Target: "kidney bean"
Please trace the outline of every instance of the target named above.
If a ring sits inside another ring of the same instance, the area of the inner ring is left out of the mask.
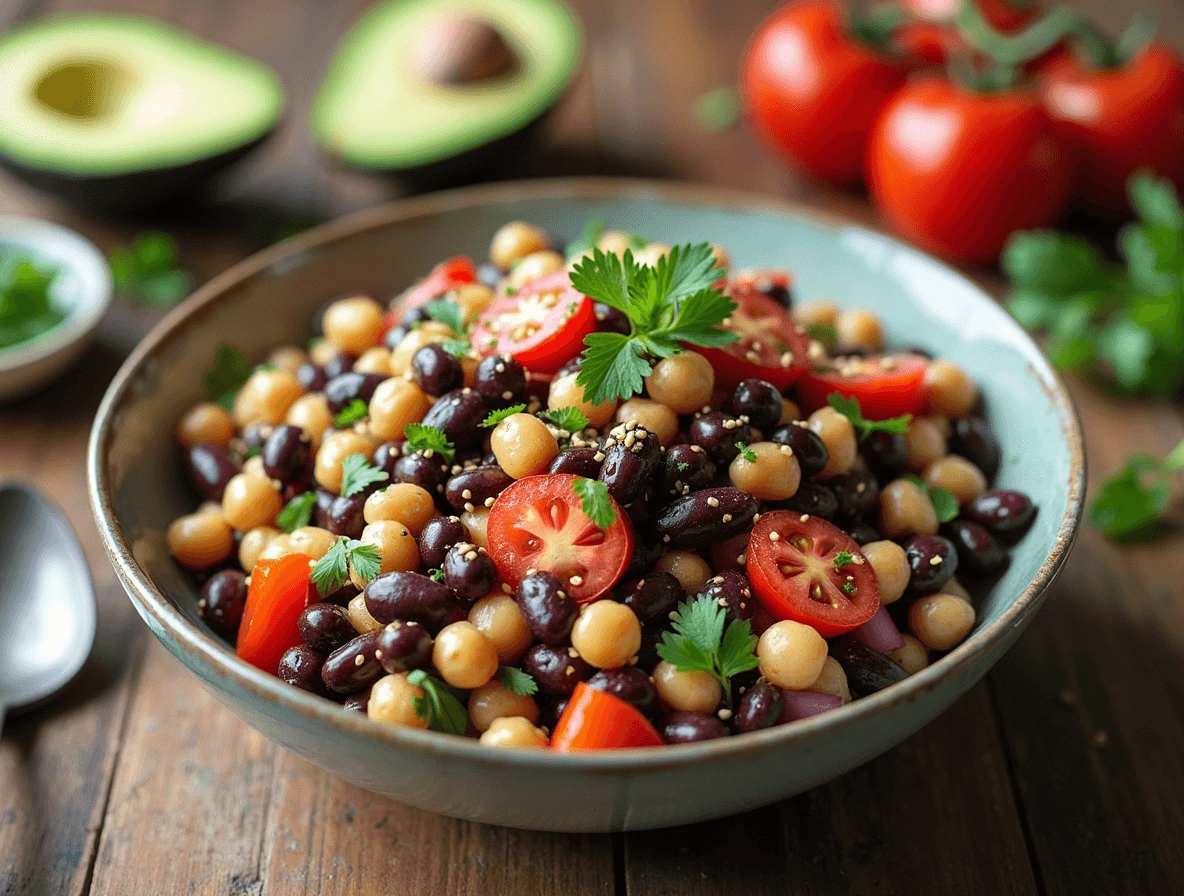
[[[270,424],[260,422],[249,424],[243,428],[236,439],[231,444],[232,449],[244,460],[249,454],[260,453],[271,433],[273,428]]]
[[[451,477],[446,483],[445,496],[452,508],[459,512],[492,505],[494,499],[515,481],[499,465],[465,470]]]
[[[903,544],[912,572],[909,584],[915,593],[924,594],[938,592],[955,573],[958,567],[958,554],[953,544],[947,539],[940,536],[914,536]]]
[[[888,482],[902,475],[907,470],[907,445],[903,434],[878,431],[870,434],[861,444],[861,451],[868,465],[879,481]]]
[[[365,714],[367,713],[370,696],[370,690],[368,689],[346,697],[341,705],[344,710]]]
[[[827,484],[837,500],[840,517],[847,520],[854,520],[866,517],[874,511],[878,511],[880,504],[880,487],[874,475],[869,471],[856,469],[829,479]]]
[[[605,457],[598,477],[606,486],[611,496],[624,505],[630,504],[642,496],[649,485],[661,462],[661,449],[658,439],[641,425],[629,430],[624,424],[611,429],[603,450]]]
[[[545,644],[555,646],[563,644],[569,636],[579,610],[578,604],[566,593],[559,579],[552,573],[534,573],[522,579],[515,591],[514,598],[527,624],[534,636]]]
[[[467,618],[465,612],[451,588],[426,576],[412,572],[394,572],[380,575],[368,582],[363,592],[367,609],[376,620],[385,625],[396,620],[417,622],[434,635],[447,624]]]
[[[352,539],[360,538],[366,524],[364,517],[365,493],[348,497],[342,496],[335,497],[327,515],[325,527],[334,534],[347,536]]]
[[[325,386],[325,395],[331,413],[337,414],[356,399],[368,403],[378,385],[389,377],[378,374],[369,374],[350,371],[333,376]]]
[[[780,723],[784,703],[780,689],[761,679],[743,694],[739,701],[733,722],[737,732],[745,733],[771,727]]]
[[[698,593],[696,597],[709,599],[724,608],[727,621],[751,619],[756,606],[749,581],[746,576],[737,571],[728,570],[720,573],[708,580]]]
[[[975,417],[964,417],[953,420],[949,447],[951,452],[961,456],[972,462],[984,475],[988,483],[993,481],[998,472],[1001,460],[1001,451],[998,443],[985,420]]]
[[[1003,570],[1007,562],[1007,555],[993,536],[982,526],[974,522],[959,519],[951,522],[945,528],[945,533],[954,543],[959,561],[959,566],[967,569],[973,574],[983,576],[995,575]]]
[[[653,544],[639,537],[635,543],[630,562],[622,576],[622,580],[626,581],[640,577],[651,570],[663,552],[661,544]],[[639,536],[645,533],[639,532]]]
[[[447,551],[455,544],[469,541],[470,535],[467,529],[457,516],[434,517],[425,525],[417,540],[421,560],[428,569],[442,568]]]
[[[657,651],[658,646],[662,643],[662,634],[670,629],[656,626],[643,628],[641,646],[638,652],[636,667],[650,674],[661,659]]]
[[[965,516],[1000,537],[1015,538],[1028,528],[1036,514],[1036,507],[1027,496],[1020,492],[1009,490],[997,490],[987,492],[975,498],[964,510]]]
[[[310,605],[302,612],[296,623],[301,636],[309,647],[322,654],[329,654],[355,638],[357,633],[342,607],[330,602],[319,602]]]
[[[665,453],[655,481],[655,488],[663,496],[676,495],[686,495],[708,486],[715,476],[716,468],[702,447],[688,444],[679,444],[670,447]]]
[[[791,498],[775,503],[776,508],[789,510],[818,517],[834,522],[839,518],[839,503],[834,493],[828,486],[808,480],[802,480],[796,493]]]
[[[570,695],[579,682],[588,680],[595,671],[579,656],[571,656],[575,649],[554,645],[538,644],[530,648],[524,656],[521,664],[523,669],[534,678],[541,692],[547,694]]]
[[[577,354],[564,363],[554,375],[554,379],[560,379],[573,373],[578,373],[582,368],[583,358],[582,354]]]
[[[310,362],[304,362],[296,371],[296,378],[307,392],[321,392],[328,383],[328,376],[320,366]]]
[[[320,528],[329,529],[328,522],[333,503],[338,496],[322,488],[317,488],[315,492],[316,502],[314,506],[311,520],[312,524]]]
[[[288,649],[281,657],[277,671],[277,676],[288,684],[313,693],[323,694],[326,688],[322,676],[325,657],[307,645],[301,644]]]
[[[820,437],[804,425],[800,425],[795,421],[775,429],[770,436],[770,441],[790,446],[799,463],[803,479],[815,476],[823,470],[829,460],[829,454],[825,444]]]
[[[728,464],[739,454],[736,442],[753,443],[752,427],[736,418],[718,411],[713,411],[692,421],[687,432],[691,443],[704,449],[712,461],[719,465]]]
[[[484,549],[470,543],[461,542],[451,547],[445,555],[443,568],[446,586],[453,590],[461,601],[470,602],[478,600],[493,591],[499,581],[499,575],[493,560]]]
[[[404,622],[395,620],[380,630],[376,650],[383,669],[390,674],[426,668],[430,665],[434,641],[432,637],[424,627],[414,621]]]
[[[627,583],[618,590],[620,601],[631,609],[643,625],[653,623],[664,624],[669,621],[669,616],[685,598],[686,594],[677,578],[670,573],[662,572],[650,572],[643,577]]]
[[[569,474],[592,479],[598,478],[601,470],[601,461],[596,459],[599,449],[592,447],[582,447],[580,448],[566,448],[559,453],[551,463],[548,469],[548,473],[557,474]]]
[[[307,476],[313,459],[312,442],[302,428],[289,425],[282,425],[274,428],[262,450],[261,455],[265,472],[271,479],[278,480],[285,485],[296,482]]]
[[[601,302],[595,302],[593,307],[597,331],[602,332],[617,333],[628,336],[631,332],[631,326],[627,315],[618,309]]]
[[[426,394],[437,397],[462,386],[463,378],[463,371],[459,360],[438,345],[426,345],[415,352],[410,363],[410,371],[414,382]]]
[[[778,425],[783,409],[781,392],[772,383],[756,378],[749,378],[740,382],[733,392],[731,400],[732,412],[738,416],[747,416],[750,424],[763,432],[769,432]]]
[[[227,483],[240,472],[240,467],[226,450],[210,444],[200,443],[191,447],[185,456],[185,465],[189,480],[197,491],[208,500],[220,502]]]
[[[341,607],[346,607],[352,599],[361,593],[351,582],[347,581],[342,587],[328,595],[321,596],[314,585],[310,585],[310,601],[332,604]]]
[[[654,521],[653,528],[664,543],[670,547],[697,549],[730,538],[751,527],[752,518],[757,513],[757,503],[747,492],[731,487],[722,487],[703,490],[678,499],[665,507]]]
[[[507,355],[496,355],[484,358],[479,363],[474,374],[474,388],[492,407],[503,407],[524,401],[526,393],[526,373],[520,362]]]
[[[831,642],[830,654],[838,661],[845,671],[850,690],[857,696],[866,696],[906,679],[909,675],[906,671],[886,656],[877,652],[846,635]]]
[[[385,673],[375,654],[381,630],[362,633],[333,652],[325,659],[321,674],[325,686],[339,694],[352,694],[369,687]]]
[[[628,665],[613,669],[599,671],[588,680],[588,686],[617,697],[632,705],[646,716],[653,716],[660,706],[656,689],[649,675],[633,666]]]
[[[480,444],[484,433],[481,425],[489,411],[487,402],[481,394],[469,388],[464,388],[449,392],[439,398],[428,411],[423,420],[423,424],[440,429],[456,447],[464,448]]]
[[[443,505],[444,487],[448,474],[449,467],[437,457],[428,457],[419,452],[413,452],[398,458],[394,463],[390,481],[413,484],[422,488],[434,497],[439,505]]]
[[[883,537],[875,528],[864,522],[860,522],[853,525],[848,529],[848,533],[853,540],[860,546],[876,541],[882,540]]]
[[[354,364],[357,360],[358,356],[348,352],[339,351],[324,367],[324,371],[329,381],[343,374],[351,371]]]
[[[699,742],[729,736],[730,732],[723,722],[713,715],[703,713],[678,711],[668,714],[662,722],[661,734],[666,743],[673,744]]]
[[[220,635],[229,640],[233,640],[237,634],[245,607],[248,589],[244,574],[236,570],[227,569],[215,573],[205,584],[202,589],[202,597],[198,603],[199,617]]]
[[[371,457],[371,464],[380,470],[387,473],[389,478],[393,475],[395,466],[402,454],[403,442],[389,441],[381,444],[376,448]]]

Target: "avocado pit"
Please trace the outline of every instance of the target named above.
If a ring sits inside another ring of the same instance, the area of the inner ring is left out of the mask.
[[[517,55],[500,30],[485,18],[469,15],[445,14],[434,19],[424,28],[416,47],[413,61],[416,72],[424,81],[441,85],[463,85],[480,83],[504,77],[514,72],[520,64]]]
[[[97,59],[80,59],[59,63],[47,70],[35,84],[33,92],[38,103],[54,112],[76,119],[91,120],[103,119],[115,113],[128,78],[124,70],[110,61]]]

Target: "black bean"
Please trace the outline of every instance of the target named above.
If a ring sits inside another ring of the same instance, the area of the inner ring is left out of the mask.
[[[666,743],[673,744],[698,742],[728,736],[730,732],[723,722],[712,714],[679,711],[670,713],[664,718],[661,730],[661,734]]]
[[[877,541],[882,540],[883,536],[875,528],[864,522],[857,522],[849,528],[848,533],[853,540],[860,546],[864,545]]]
[[[307,645],[322,654],[328,654],[352,640],[357,634],[345,610],[333,603],[319,602],[308,606],[301,614],[297,622],[298,630]]]
[[[850,343],[840,343],[835,345],[830,349],[829,354],[835,358],[841,358],[864,357],[872,355],[873,351],[869,346]]]
[[[662,643],[664,632],[670,630],[656,626],[652,626],[643,629],[641,646],[638,652],[636,667],[650,674],[661,659],[657,651],[658,646]]]
[[[389,441],[381,444],[376,448],[371,457],[371,464],[380,470],[387,473],[389,478],[393,475],[395,466],[402,455],[402,442]],[[396,481],[391,478],[391,482]]]
[[[861,444],[861,451],[868,465],[879,481],[886,483],[901,476],[907,470],[907,445],[903,434],[877,431],[870,434]]]
[[[577,354],[564,363],[555,374],[553,380],[557,380],[574,373],[578,373],[582,368],[583,358],[582,354]]]
[[[481,394],[471,389],[466,388],[451,391],[440,397],[424,417],[422,424],[440,429],[455,446],[463,448],[480,444],[484,432],[481,425],[488,413],[488,404]]]
[[[448,473],[448,466],[437,457],[427,457],[421,452],[412,452],[396,459],[390,474],[392,483],[408,483],[421,487],[435,498],[438,504],[443,500],[444,486]]]
[[[497,266],[487,261],[477,265],[477,278],[479,282],[493,289],[497,287],[502,278],[502,273]]]
[[[381,629],[361,634],[329,655],[325,661],[321,673],[322,680],[328,689],[341,694],[352,694],[369,687],[385,673],[375,653]]]
[[[665,545],[672,548],[699,549],[730,538],[751,527],[752,519],[757,512],[757,503],[747,492],[731,487],[722,487],[703,490],[678,499],[665,507],[653,523],[654,530]]]
[[[824,469],[829,460],[829,455],[825,444],[819,436],[807,427],[794,422],[776,428],[770,436],[770,440],[779,444],[789,445],[798,461],[803,479],[816,476]]]
[[[697,594],[697,598],[706,598],[724,608],[727,621],[746,620],[751,618],[756,606],[749,581],[741,572],[729,570],[722,572],[708,580]]]
[[[888,657],[871,649],[861,642],[847,635],[831,642],[830,653],[844,669],[850,689],[855,696],[866,696],[906,679],[909,674]]]
[[[474,376],[474,388],[492,407],[502,407],[524,402],[526,393],[526,374],[522,364],[508,355],[498,355],[484,358],[477,366]]]
[[[952,429],[949,447],[951,453],[959,455],[972,462],[984,475],[988,482],[993,481],[998,472],[1001,460],[1001,451],[998,443],[985,420],[975,417],[964,417],[952,420]]]
[[[368,582],[364,590],[366,608],[377,621],[385,625],[396,620],[417,622],[434,635],[447,624],[467,618],[465,612],[452,589],[443,583],[413,572],[394,572],[380,575]]]
[[[654,623],[665,624],[669,621],[669,616],[687,596],[678,579],[670,573],[662,572],[650,572],[642,578],[626,583],[617,591],[620,601],[631,609],[643,625]]]
[[[670,447],[663,456],[662,463],[655,480],[655,487],[661,495],[685,495],[708,486],[715,476],[716,468],[703,448],[697,445],[679,444]]]
[[[874,512],[878,512],[880,504],[880,487],[874,475],[868,470],[855,469],[828,479],[827,484],[837,500],[840,517],[846,520],[856,520],[867,517]]]
[[[972,521],[959,519],[951,522],[945,528],[945,533],[954,543],[960,565],[975,575],[986,576],[994,575],[1002,571],[1007,562],[1007,555],[997,541],[984,527]]]
[[[450,506],[458,512],[491,506],[494,499],[515,481],[499,465],[465,470],[451,477],[446,483],[445,497]]]
[[[631,324],[626,314],[618,309],[601,302],[595,302],[593,307],[597,331],[615,333],[626,335],[631,334]]]
[[[363,373],[350,371],[331,378],[325,388],[325,395],[330,411],[335,415],[356,400],[368,403],[379,384],[389,377],[375,373]]]
[[[651,543],[647,540],[639,538],[635,543],[630,562],[622,576],[625,581],[638,578],[650,571],[663,552],[660,544]]]
[[[610,495],[623,505],[632,503],[643,495],[657,471],[662,459],[658,438],[640,425],[629,431],[622,425],[613,428],[604,450],[605,457],[598,477],[606,486]]]
[[[313,460],[313,452],[311,440],[301,427],[289,425],[276,426],[262,449],[261,455],[265,472],[271,479],[278,480],[285,485],[296,482],[307,477]]]
[[[430,665],[434,641],[432,637],[424,627],[413,621],[406,622],[393,621],[380,630],[376,648],[377,654],[384,670],[391,674],[426,668]]]
[[[341,705],[343,709],[364,714],[367,713],[370,696],[370,690],[366,689],[345,698]]]
[[[325,659],[323,655],[307,645],[301,644],[288,649],[281,657],[276,674],[282,680],[290,685],[314,693],[323,694],[326,689],[322,676]]]
[[[754,441],[751,427],[732,416],[718,411],[713,411],[692,421],[687,432],[691,443],[704,449],[712,461],[719,465],[729,464],[739,453],[738,442],[749,444]]]
[[[307,392],[321,392],[327,384],[329,378],[323,368],[311,362],[305,362],[296,370],[296,378]]]
[[[366,524],[364,517],[365,494],[357,494],[349,497],[341,496],[335,497],[327,515],[325,527],[335,535],[344,536],[354,539],[359,539]]]
[[[652,717],[660,707],[656,689],[649,675],[633,666],[627,666],[599,671],[588,680],[588,685],[593,688],[615,696],[633,706],[645,715]]]
[[[780,723],[784,702],[780,689],[761,679],[745,692],[739,701],[733,722],[737,732],[745,733],[771,727]]]
[[[445,584],[454,591],[461,601],[472,602],[486,596],[497,586],[499,579],[498,571],[492,559],[484,549],[470,543],[461,542],[447,550],[442,568],[445,575]]]
[[[342,587],[328,595],[321,596],[321,602],[333,604],[342,607],[346,607],[352,599],[362,592],[355,586],[351,582],[347,581]]]
[[[547,472],[553,474],[568,474],[593,479],[598,477],[601,467],[601,462],[595,459],[600,450],[592,446],[579,448],[566,448],[560,452],[550,464]]]
[[[958,554],[952,542],[942,536],[914,536],[904,543],[904,546],[911,570],[910,586],[915,593],[924,594],[938,592],[955,573],[958,567]]]
[[[462,386],[463,378],[463,370],[459,360],[438,345],[427,345],[416,351],[410,362],[410,371],[414,382],[426,394],[437,397]]]
[[[240,467],[225,449],[210,444],[200,443],[189,449],[185,457],[185,465],[189,480],[200,494],[211,501],[221,501],[224,490],[229,480],[240,472]]]
[[[753,286],[758,293],[776,302],[786,309],[792,309],[793,305],[792,292],[787,282],[782,282],[778,279],[759,276],[753,282]]]
[[[544,644],[538,644],[530,648],[524,656],[521,663],[523,670],[533,677],[542,693],[569,695],[573,692],[577,684],[590,678],[595,671],[581,657],[571,655],[575,650],[566,647]]]
[[[796,493],[790,498],[776,503],[775,507],[822,518],[833,522],[839,518],[839,503],[834,493],[828,486],[808,480],[802,480]]]
[[[357,360],[358,356],[348,352],[339,352],[324,365],[324,371],[329,381],[340,375],[351,371],[354,364]]]
[[[421,561],[428,569],[437,569],[442,567],[447,552],[454,544],[470,541],[470,533],[457,516],[435,517],[428,521],[418,537],[417,542]]]
[[[966,517],[978,523],[999,537],[1016,538],[1031,524],[1036,512],[1036,507],[1025,494],[1011,490],[996,490],[987,492],[973,499],[963,512]]]
[[[249,456],[260,453],[267,440],[270,436],[273,428],[270,424],[260,422],[249,424],[241,430],[238,436],[232,443],[232,449],[244,459]]]
[[[328,522],[332,507],[338,496],[322,488],[318,488],[315,492],[316,502],[313,511],[312,524],[320,528],[329,529]]]
[[[514,598],[527,624],[534,636],[545,644],[553,646],[561,645],[567,640],[580,608],[566,591],[558,578],[550,573],[533,573],[522,579],[515,591]]]
[[[238,631],[245,606],[248,589],[244,574],[236,570],[226,569],[215,573],[205,584],[202,589],[202,597],[198,603],[199,616],[220,635],[233,641]]]
[[[750,424],[763,432],[769,432],[777,426],[783,411],[782,396],[777,387],[767,381],[756,378],[742,380],[736,387],[731,398],[732,412],[738,416],[747,416]]]

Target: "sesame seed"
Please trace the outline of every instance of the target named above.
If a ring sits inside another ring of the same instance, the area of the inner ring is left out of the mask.
[[[769,536],[771,541],[775,542],[780,540],[780,534],[774,530]]]
[[[557,591],[557,595],[558,599],[563,600],[567,599],[568,596],[566,592],[561,589]]]
[[[729,513],[725,513],[722,517],[722,522],[727,523],[731,522],[733,518],[733,515]]]
[[[477,551],[469,551],[463,555],[465,560],[471,562],[476,560],[478,556]]]
[[[469,500],[472,498],[472,494],[471,490],[466,488],[462,491],[461,495],[465,500]]]
[[[512,593],[512,587],[507,583],[502,583],[501,587],[503,592],[507,594]]]
[[[665,543],[669,543],[671,539],[669,535],[663,535],[662,541]]]
[[[526,572],[527,577],[528,576],[534,575],[538,572],[536,568],[528,568]]]
[[[934,555],[929,561],[930,565],[935,566],[941,565],[943,561],[943,557]]]
[[[574,667],[568,666],[565,670],[565,675],[574,675],[575,671]]]
[[[359,667],[364,664],[365,660],[364,655],[359,654],[355,657],[354,666]]]
[[[731,718],[733,714],[731,710],[726,708],[721,708],[717,714],[720,719],[726,721]]]
[[[574,575],[569,578],[569,583],[574,587],[580,587],[583,583],[583,578],[578,575]]]
[[[502,398],[505,400],[511,400],[513,397],[513,392],[510,390],[505,390],[502,394]]]
[[[573,647],[569,647],[567,651],[570,658],[578,658],[579,654],[577,650]]]
[[[781,445],[779,449],[781,454],[787,457],[793,456],[793,452],[792,448],[788,445]],[[864,488],[862,482],[860,485],[860,489]]]
[[[799,519],[799,522],[804,523],[810,519],[809,514],[802,514]]]
[[[597,452],[594,456],[594,461],[599,463],[605,461],[606,455],[602,452]]]
[[[794,357],[792,353],[787,351],[780,356],[780,365],[785,368],[791,367]]]
[[[488,508],[492,507],[494,504],[496,499],[492,496],[486,498],[484,502],[484,506]]]
[[[718,507],[720,503],[718,499],[713,496],[707,499],[708,505],[712,507]]]

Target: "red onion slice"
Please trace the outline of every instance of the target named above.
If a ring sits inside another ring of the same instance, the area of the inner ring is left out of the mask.
[[[782,723],[796,720],[819,714],[838,707],[843,703],[839,697],[808,690],[800,691],[781,689],[783,700]]]
[[[871,620],[855,629],[850,633],[851,637],[861,642],[876,652],[886,655],[905,646],[905,642],[890,616],[886,607],[881,606]]]

